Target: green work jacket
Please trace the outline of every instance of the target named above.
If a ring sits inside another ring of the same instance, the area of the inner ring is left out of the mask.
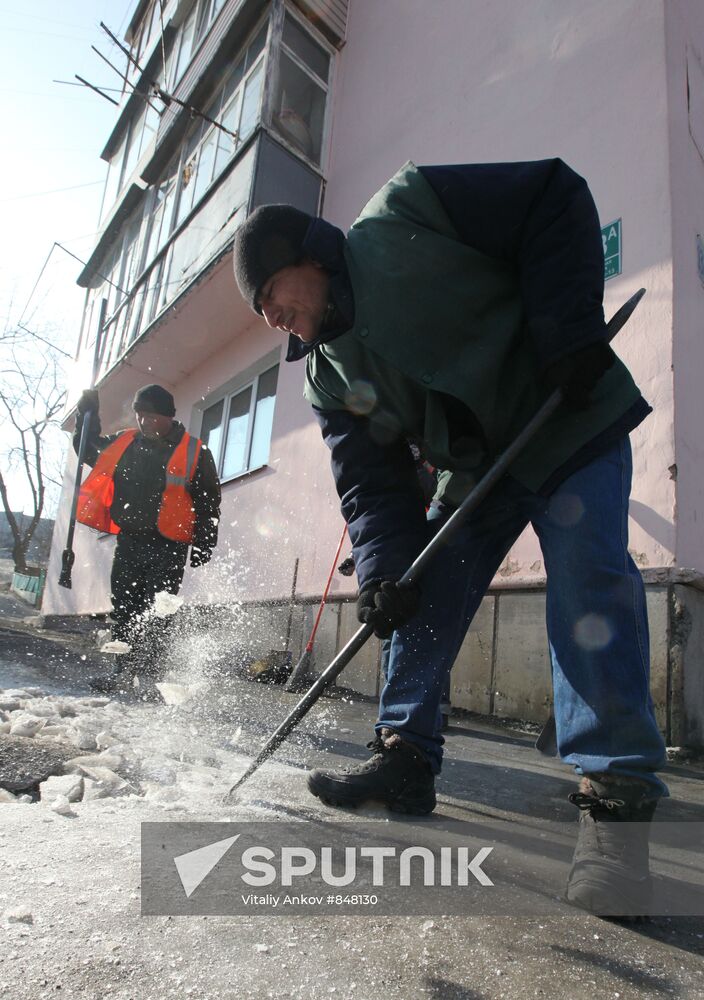
[[[346,332],[308,354],[304,396],[319,410],[346,410],[369,418],[372,434],[381,441],[400,436],[419,442],[427,459],[441,470],[437,498],[457,504],[537,410],[548,393],[540,382],[540,361],[525,324],[516,264],[485,255],[462,242],[430,184],[412,163],[407,163],[368,203],[346,236],[345,257],[354,296],[354,325]],[[560,408],[511,466],[511,475],[535,492],[578,451],[621,418],[641,397],[626,367],[618,359],[596,385],[587,408],[577,412]]]

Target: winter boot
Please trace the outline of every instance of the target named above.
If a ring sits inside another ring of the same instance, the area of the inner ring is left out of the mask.
[[[642,917],[648,913],[652,894],[652,882],[649,870],[649,827],[657,804],[650,785],[640,779],[600,774],[583,778],[578,792],[569,795],[569,800],[581,810],[577,843],[568,879],[566,897],[570,903],[597,915],[611,916]]]
[[[119,655],[117,665],[111,674],[88,677],[88,683],[92,690],[100,693],[112,695],[132,693],[136,668],[135,658],[133,653]]]
[[[125,671],[121,671],[106,675],[101,675],[90,677],[88,683],[91,689],[96,692],[109,695],[130,693],[132,689],[133,683],[131,676]]]
[[[432,812],[436,804],[433,773],[422,751],[390,729],[382,729],[375,739],[366,745],[374,753],[365,764],[335,772],[314,770],[308,778],[308,790],[328,805],[348,807],[359,805],[368,800],[383,802],[393,811],[421,815]]]

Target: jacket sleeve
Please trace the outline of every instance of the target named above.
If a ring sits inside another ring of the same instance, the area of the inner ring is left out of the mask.
[[[211,550],[217,545],[220,514],[221,488],[212,454],[206,447],[202,447],[192,484],[192,494],[196,517],[194,529],[193,546],[198,549]]]
[[[99,453],[116,440],[122,432],[104,436],[100,435],[101,427],[99,415],[92,414],[83,462],[92,467],[95,463]],[[81,435],[83,424],[83,414],[77,413],[72,443],[75,453],[79,453]]]
[[[400,578],[423,548],[428,535],[423,496],[416,472],[413,457],[406,441],[402,438],[383,444],[376,441],[370,433],[368,420],[341,410],[325,411],[313,407],[325,441],[331,452],[331,464],[343,516],[347,523],[354,551],[355,565],[360,591],[376,581]]]
[[[426,166],[419,169],[434,191],[462,241],[482,253],[516,264],[525,313],[526,327],[542,367],[606,337],[603,311],[604,267],[603,247],[597,210],[585,180],[558,158],[543,161],[470,165]]]

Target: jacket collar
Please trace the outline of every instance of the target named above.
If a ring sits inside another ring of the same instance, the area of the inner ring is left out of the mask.
[[[141,432],[137,431],[137,437],[140,441],[152,443],[157,440],[171,444],[178,444],[180,441],[185,431],[184,425],[179,421],[173,420],[172,426],[169,432],[161,439],[147,439]]]

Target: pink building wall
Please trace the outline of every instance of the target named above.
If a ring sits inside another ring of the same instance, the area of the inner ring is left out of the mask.
[[[342,52],[335,90],[334,127],[324,214],[339,225],[348,225],[371,194],[407,159],[422,163],[518,160],[560,156],[589,180],[603,223],[623,219],[623,273],[606,284],[607,317],[641,285],[649,291],[637,314],[613,345],[632,371],[655,411],[633,436],[635,474],[630,543],[640,566],[668,566],[675,561],[675,486],[668,471],[675,461],[672,420],[673,392],[671,369],[672,305],[672,253],[663,3],[593,1],[583,5],[554,0],[525,4],[502,0],[476,5],[460,0],[446,0],[429,8],[422,0],[357,0],[351,4],[347,45]],[[543,577],[542,558],[533,532],[527,531],[510,553],[500,575],[513,581]]]
[[[704,407],[702,387],[704,368],[704,278],[699,274],[697,262],[697,235],[704,235],[704,5],[698,0],[673,0],[666,4],[666,28],[670,140],[674,287],[673,291],[674,327],[673,359],[675,392],[674,425],[677,474],[677,530],[676,563],[704,571]]]
[[[270,456],[267,468],[223,484],[221,540],[210,566],[189,575],[182,593],[196,603],[288,597],[291,592],[295,562],[299,559],[296,592],[301,597],[319,593],[328,573],[344,523],[339,512],[339,504],[329,467],[329,454],[307,403],[302,396],[304,366],[284,362],[285,340],[254,315],[251,323],[231,344],[196,369],[177,389],[178,410],[187,414],[195,401],[220,385],[229,376],[244,369],[277,348],[281,354]],[[332,594],[350,590],[349,582],[338,576],[334,579]],[[232,295],[238,294],[232,278]]]

